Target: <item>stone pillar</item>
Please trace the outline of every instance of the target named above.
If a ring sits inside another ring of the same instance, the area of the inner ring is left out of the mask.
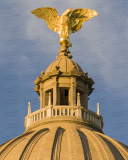
[[[36,120],[36,116],[34,114],[34,123]]]
[[[28,115],[32,114],[31,113],[31,102],[28,102]]]
[[[73,109],[71,109],[71,116],[73,116]]]
[[[40,109],[44,108],[43,107],[43,89],[41,87],[40,92]]]
[[[51,92],[49,92],[49,97],[48,106],[51,106]]]
[[[97,103],[97,115],[101,116],[100,115],[100,103]]]
[[[65,115],[65,108],[63,108],[63,115]]]
[[[43,88],[42,93],[42,108],[45,108],[45,90]]]
[[[88,109],[88,98],[89,100],[88,95],[89,93],[88,84],[85,85],[84,96],[84,108],[87,109]]]
[[[54,77],[53,78],[53,106],[59,105],[58,104],[58,83],[57,76],[56,76]]]
[[[77,93],[77,108],[76,113],[77,117],[82,117],[82,113],[81,108],[82,110],[80,99],[80,93]]]
[[[28,102],[28,114],[26,118],[26,127],[27,127],[32,123],[30,115],[31,113],[31,102]]]
[[[80,93],[77,93],[77,106],[81,106],[80,97]]]
[[[67,116],[69,116],[69,107],[67,110]]]
[[[49,97],[47,109],[47,117],[51,117],[52,116],[52,112],[51,99],[51,92],[49,92]]]
[[[40,113],[40,120],[41,118],[41,111]]]
[[[45,92],[43,87],[43,83],[40,83],[40,109],[44,108],[45,106]],[[41,75],[43,76],[44,75],[44,71],[41,71]]]
[[[73,77],[72,75],[71,80],[71,88],[70,92],[71,94],[70,93],[71,106],[76,106],[76,77]]]

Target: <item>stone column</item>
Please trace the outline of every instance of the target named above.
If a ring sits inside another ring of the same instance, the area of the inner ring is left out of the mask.
[[[76,77],[73,77],[72,75],[71,80],[71,88],[70,92],[71,94],[70,93],[71,106],[76,106]]]
[[[69,116],[69,107],[67,110],[67,116]]]
[[[80,93],[77,93],[77,106],[81,106],[80,97]]]
[[[77,117],[82,117],[82,113],[81,108],[82,110],[80,99],[80,93],[77,93],[77,108],[76,113],[77,111]]]
[[[49,97],[48,106],[51,106],[51,92],[49,92]]]
[[[42,93],[42,108],[45,108],[45,90],[43,88]]]
[[[71,116],[73,116],[73,109],[71,109]]]
[[[44,108],[43,107],[43,89],[41,87],[40,92],[40,109]]]
[[[44,86],[42,82],[40,84],[40,109],[44,108],[45,106],[45,95]],[[41,71],[41,75],[43,76],[44,75],[44,71]]]
[[[30,113],[31,115],[31,102],[28,102],[28,114],[26,118],[26,127],[27,127],[32,123],[31,120]]]
[[[57,76],[56,76],[54,77],[53,78],[53,106],[59,105],[58,104],[58,83]]]
[[[97,115],[101,116],[100,115],[100,103],[97,103]]]
[[[40,113],[40,120],[41,118],[41,111]]]
[[[89,93],[88,84],[85,85],[84,98],[84,108],[87,109],[88,109],[88,98],[89,100],[88,95]]]
[[[51,92],[49,92],[49,97],[47,109],[47,117],[51,117],[52,115],[52,111],[51,98]]]
[[[28,102],[28,115],[32,114],[31,113],[31,102]]]
[[[65,108],[63,108],[63,114],[65,117]]]

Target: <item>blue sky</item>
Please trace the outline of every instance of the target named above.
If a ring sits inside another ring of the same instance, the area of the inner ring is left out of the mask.
[[[104,128],[103,130],[105,134],[128,145],[128,0],[112,0],[114,1],[106,0],[64,0],[66,1],[58,0],[26,0],[5,0],[1,2],[0,9],[1,18],[0,21],[0,81],[1,88],[0,93],[0,122],[1,120],[0,126],[1,130],[0,135],[0,144],[23,133],[25,129],[24,126],[24,119],[27,114],[28,104],[29,100],[31,103],[32,111],[38,110],[40,106],[39,102],[38,95],[34,90],[34,80],[40,75],[41,71],[45,71],[48,66],[56,59],[60,46],[58,42],[59,35],[48,29],[45,22],[30,13],[34,9],[42,7],[51,7],[56,8],[60,16],[67,8],[88,8],[96,11],[100,14],[93,19],[84,23],[82,29],[70,36],[73,47],[69,48],[74,60],[80,65],[84,72],[88,71],[89,76],[93,79],[95,83],[93,87],[96,89],[93,92],[89,97],[89,109],[96,113],[97,103],[100,103],[101,114],[104,119]]]

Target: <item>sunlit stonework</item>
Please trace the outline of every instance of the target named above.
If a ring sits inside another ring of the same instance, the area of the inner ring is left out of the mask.
[[[120,142],[113,139],[105,135],[102,130],[103,128],[103,118],[100,114],[100,105],[101,104],[97,103],[97,113],[89,110],[88,103],[89,98],[88,97],[94,90],[92,87],[94,83],[91,77],[88,76],[88,72],[84,72],[81,68],[76,62],[72,60],[72,57],[68,48],[71,44],[68,35],[81,28],[83,22],[91,18],[95,15],[97,15],[97,12],[91,10],[85,9],[77,9],[73,10],[69,9],[64,12],[61,17],[59,17],[56,10],[52,8],[41,8],[36,10],[32,11],[35,15],[46,20],[48,27],[53,30],[60,34],[60,42],[61,46],[55,61],[49,65],[45,72],[41,70],[41,73],[34,82],[35,84],[35,90],[39,96],[40,106],[38,110],[31,112],[31,105],[34,106],[29,101],[28,106],[28,113],[25,119],[25,132],[21,135],[15,138],[8,141],[0,146],[0,160],[128,160],[128,147]],[[67,16],[72,12],[70,18]]]

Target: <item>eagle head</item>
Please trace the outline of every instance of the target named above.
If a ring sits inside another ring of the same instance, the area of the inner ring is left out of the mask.
[[[61,15],[64,16],[69,16],[69,14],[74,10],[69,8]]]

